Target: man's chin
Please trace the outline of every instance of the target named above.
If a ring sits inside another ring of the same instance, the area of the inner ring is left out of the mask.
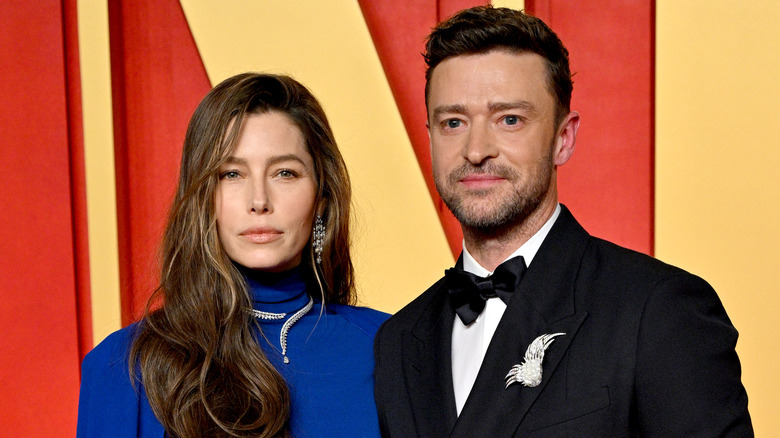
[[[508,217],[506,209],[502,208],[483,209],[473,208],[475,206],[470,206],[467,208],[458,210],[453,212],[457,220],[464,226],[471,228],[485,229],[505,226],[512,219]]]
[[[511,199],[508,195],[501,199],[479,199],[461,198],[455,203],[445,202],[461,225],[479,231],[501,232],[504,228],[513,226],[522,221],[539,206],[539,202],[529,202],[518,199]]]

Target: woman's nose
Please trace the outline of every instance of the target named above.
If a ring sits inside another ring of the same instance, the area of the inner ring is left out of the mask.
[[[262,182],[258,182],[252,185],[249,201],[250,212],[255,213],[269,213],[273,211],[271,202],[267,192],[267,186]]]

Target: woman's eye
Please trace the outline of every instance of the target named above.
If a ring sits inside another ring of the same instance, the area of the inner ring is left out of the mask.
[[[220,174],[220,179],[234,179],[239,177],[241,175],[236,171],[227,171]]]
[[[297,173],[289,169],[283,169],[281,170],[276,174],[282,178],[293,178],[297,176]]]

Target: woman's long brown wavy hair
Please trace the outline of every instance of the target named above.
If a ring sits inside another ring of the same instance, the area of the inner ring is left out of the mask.
[[[242,121],[249,115],[278,112],[286,115],[301,131],[314,162],[317,184],[316,210],[324,219],[326,231],[321,266],[317,269],[310,241],[304,250],[303,265],[321,289],[310,293],[326,303],[352,304],[354,300],[353,268],[350,256],[349,228],[351,188],[346,168],[323,110],[312,94],[298,82],[286,76],[246,73],[229,78],[218,85],[203,99],[191,119],[185,139],[177,191],[170,212],[161,247],[161,282],[149,302],[162,302],[156,310],[146,310],[130,352],[130,373],[134,383],[140,380],[155,414],[170,435],[181,438],[215,436],[286,436],[290,401],[286,384],[259,347],[255,332],[257,323],[243,310],[252,306],[245,281],[221,245],[216,229],[215,196],[219,168],[235,148]]]

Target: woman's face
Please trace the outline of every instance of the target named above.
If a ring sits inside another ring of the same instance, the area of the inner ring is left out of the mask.
[[[303,249],[311,236],[316,194],[316,185],[313,160],[306,147],[303,135],[287,116],[279,112],[268,112],[258,115],[250,115],[244,118],[235,150],[219,170],[219,180],[216,192],[216,211],[218,235],[229,257],[234,261],[248,268],[266,271],[282,271],[290,269],[301,263]]]

